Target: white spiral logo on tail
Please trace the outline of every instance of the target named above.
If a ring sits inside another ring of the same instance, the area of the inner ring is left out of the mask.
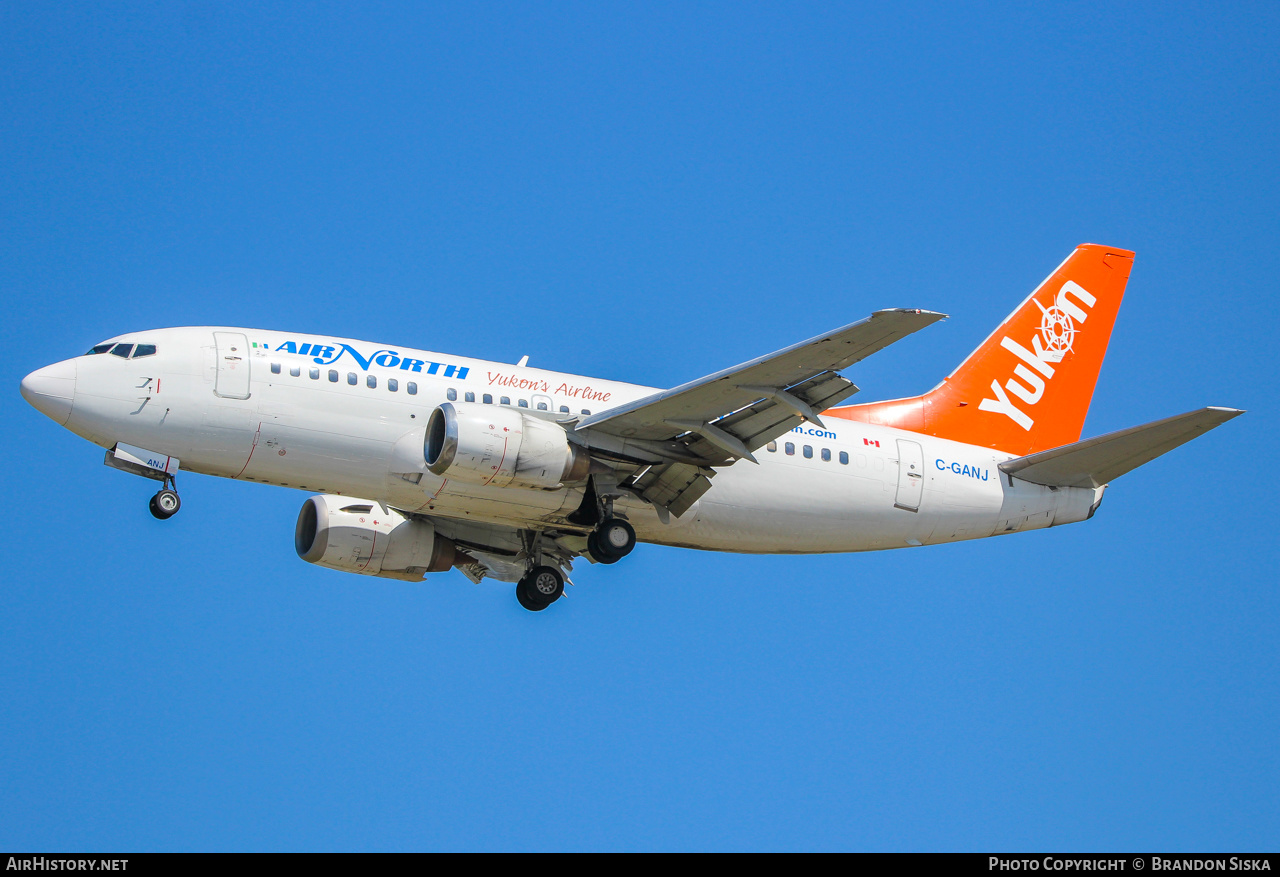
[[[1043,359],[1053,362],[1061,362],[1066,353],[1071,352],[1077,330],[1070,316],[1055,303],[1047,308],[1035,300],[1035,304],[1042,310],[1042,318],[1039,329],[1044,345]]]

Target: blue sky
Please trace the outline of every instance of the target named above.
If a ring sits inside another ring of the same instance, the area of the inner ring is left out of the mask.
[[[4,478],[13,536],[0,601],[0,847],[49,850],[788,849],[1274,850],[1280,837],[1276,515],[1269,489],[1280,424],[1275,412],[1280,13],[1274,3],[1045,4],[9,4],[0,7],[0,315],[8,328],[0,411],[13,439]],[[20,376],[120,332],[169,325],[230,324],[349,336],[669,387],[889,307],[928,307],[953,316],[850,370],[866,401],[928,390],[1081,241],[1133,248],[1138,257],[1085,430],[1091,436],[1214,403],[1250,413],[1114,484],[1096,518],[1081,525],[945,547],[829,557],[745,557],[642,546],[622,564],[580,570],[570,597],[538,616],[519,609],[507,585],[473,585],[455,572],[414,585],[321,571],[293,554],[299,492],[187,475],[182,514],[163,524],[146,513],[150,484],[102,466],[101,451],[53,425],[17,395]]]

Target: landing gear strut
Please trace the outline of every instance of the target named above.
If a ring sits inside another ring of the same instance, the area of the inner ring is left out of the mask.
[[[591,476],[588,480],[580,506],[565,519],[570,523],[586,526],[596,525],[587,540],[587,552],[593,561],[611,565],[629,554],[636,545],[636,536],[633,528],[625,519],[614,515],[614,501],[620,494],[615,483],[606,483],[603,488],[598,488],[595,476]]]
[[[541,611],[561,597],[564,591],[564,580],[559,570],[551,566],[535,566],[520,579],[516,586],[516,597],[524,608],[531,611]]]
[[[611,565],[626,556],[634,549],[636,542],[636,535],[633,528],[624,518],[606,517],[588,538],[588,550],[592,558],[598,562]]]
[[[172,477],[167,477],[164,482],[164,487],[151,498],[149,508],[152,515],[159,520],[166,520],[178,512],[181,506],[181,502]]]

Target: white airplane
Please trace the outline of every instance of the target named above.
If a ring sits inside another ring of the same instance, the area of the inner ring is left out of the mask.
[[[175,475],[181,470],[313,491],[296,521],[295,550],[305,561],[348,572],[410,580],[455,567],[477,584],[485,577],[515,583],[519,603],[536,612],[560,598],[574,558],[610,565],[642,542],[750,554],[852,552],[952,542],[1078,522],[1094,516],[1109,481],[1244,412],[1215,406],[1080,442],[1080,433],[1134,258],[1127,250],[1082,244],[939,387],[919,397],[835,408],[858,389],[838,372],[945,316],[916,309],[894,309],[667,391],[515,365],[336,338],[243,328],[172,328],[126,334],[96,345],[86,354],[35,371],[21,381],[22,396],[57,423],[107,450],[105,464],[162,482],[149,507],[162,520],[179,511]]]

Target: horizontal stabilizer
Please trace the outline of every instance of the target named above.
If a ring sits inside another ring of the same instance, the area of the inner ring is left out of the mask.
[[[998,465],[1001,471],[1023,480],[1048,486],[1093,488],[1101,486],[1243,413],[1240,409],[1208,407],[1198,410],[1007,461]]]

